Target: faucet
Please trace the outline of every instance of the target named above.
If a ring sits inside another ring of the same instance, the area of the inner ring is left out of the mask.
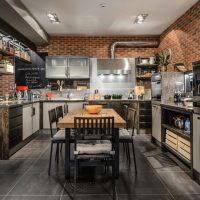
[[[72,92],[68,91],[67,93],[67,97],[70,101],[71,95],[72,97]]]

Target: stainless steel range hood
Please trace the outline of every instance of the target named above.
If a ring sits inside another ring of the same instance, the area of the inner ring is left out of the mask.
[[[135,60],[133,59],[124,58],[122,59],[97,59],[97,73],[98,75],[105,74],[112,74],[121,75],[119,74],[125,75],[129,74],[131,70],[133,65],[135,64]]]

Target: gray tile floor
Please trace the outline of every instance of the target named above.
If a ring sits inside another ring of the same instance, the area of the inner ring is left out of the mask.
[[[165,154],[161,152],[160,148],[151,143],[147,135],[139,135],[135,137],[136,152],[136,156],[138,168],[138,175],[135,176],[133,163],[129,166],[126,161],[122,148],[120,150],[120,176],[116,183],[117,196],[119,200],[171,200],[175,199],[180,200],[193,200],[200,199],[200,186],[189,177],[187,173],[187,168],[183,169],[178,166]],[[65,181],[64,178],[64,161],[62,157],[58,166],[53,159],[52,166],[52,173],[50,177],[47,175],[50,148],[50,135],[44,130],[40,135],[11,157],[11,159],[6,161],[0,161],[0,200],[69,200],[73,190],[73,184]],[[82,182],[78,184],[77,200],[92,200],[90,199],[103,200],[112,199],[112,189],[110,182],[105,179],[100,181],[97,175],[95,175],[96,181]],[[97,173],[93,168],[88,169],[83,169],[80,173],[87,177],[92,176]]]

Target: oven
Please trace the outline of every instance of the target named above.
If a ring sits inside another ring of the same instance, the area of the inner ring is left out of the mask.
[[[196,61],[198,62],[194,62],[193,65],[193,102],[194,112],[200,114],[200,61]]]
[[[162,92],[161,87],[161,81],[162,77],[160,73],[155,73],[157,74],[153,74],[151,78],[151,96],[152,100],[160,101],[161,99]]]

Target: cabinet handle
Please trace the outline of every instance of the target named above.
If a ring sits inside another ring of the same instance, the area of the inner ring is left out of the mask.
[[[197,117],[198,120],[200,120],[200,117]]]
[[[158,108],[158,107],[154,105],[153,104],[153,108],[159,109]]]

